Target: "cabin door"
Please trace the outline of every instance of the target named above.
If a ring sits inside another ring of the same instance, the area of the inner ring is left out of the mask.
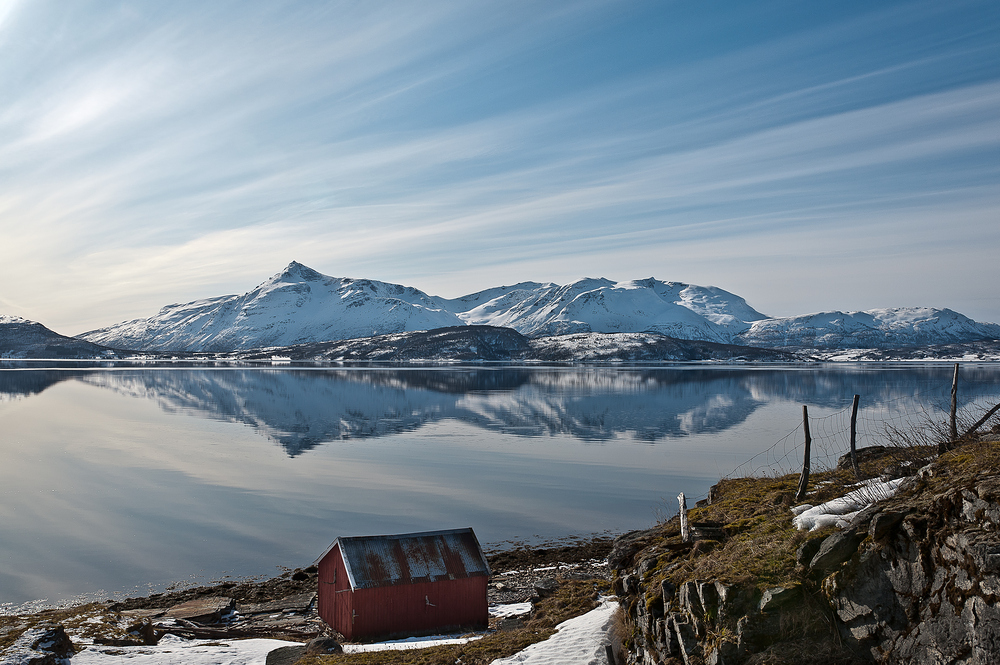
[[[353,634],[353,627],[351,602],[351,589],[340,590],[335,594],[334,613],[334,628],[348,638]]]

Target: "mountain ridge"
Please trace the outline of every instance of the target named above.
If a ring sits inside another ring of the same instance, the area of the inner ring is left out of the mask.
[[[119,323],[78,335],[79,339],[106,347],[150,353],[240,352],[259,348],[279,348],[465,326],[507,327],[531,339],[570,335],[648,334],[699,342],[790,350],[883,349],[967,343],[1000,339],[1000,325],[976,322],[954,310],[920,307],[821,312],[789,317],[769,317],[750,306],[743,298],[722,288],[648,278],[617,282],[604,278],[586,278],[564,285],[529,281],[486,289],[455,298],[436,297],[413,287],[367,279],[328,276],[293,260],[282,270],[244,294],[220,296],[164,306],[155,316]]]
[[[76,338],[61,335],[36,322],[19,317],[0,314],[0,358],[9,359],[54,358],[74,359],[100,357],[114,354],[114,350],[107,347]]]
[[[128,321],[83,333],[77,337],[99,344],[152,352],[218,352],[341,340],[464,325],[508,327],[531,338],[574,333],[614,333],[653,332],[677,338],[731,344],[734,335],[767,316],[751,308],[741,297],[718,288],[649,279],[617,282],[602,278],[586,278],[566,285],[532,282],[490,288],[453,299],[432,296],[415,288],[373,280],[329,277],[294,261],[283,270],[243,295],[222,296],[166,306],[152,317]]]

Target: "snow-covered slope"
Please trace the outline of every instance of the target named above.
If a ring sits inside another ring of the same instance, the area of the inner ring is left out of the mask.
[[[169,352],[190,351],[225,351],[362,337],[380,334],[462,325],[462,321],[433,298],[416,289],[377,281],[327,277],[297,262],[292,262],[284,270],[246,294],[220,297],[164,307],[157,315],[85,333],[79,337],[96,343],[131,349]]]
[[[950,310],[923,308],[880,309],[863,312],[830,312],[778,319],[769,318],[748,305],[744,299],[723,289],[652,279],[616,282],[606,279],[584,279],[565,285],[531,282],[491,288],[454,299],[439,298],[410,287],[376,281],[328,277],[294,261],[286,269],[246,294],[219,297],[164,307],[157,315],[85,333],[79,337],[91,342],[119,348],[156,352],[210,351],[223,352],[343,340],[464,325],[506,326],[532,338],[581,333],[655,333],[681,339],[753,346],[816,349],[845,348],[883,348],[968,342],[986,339],[1000,339],[1000,325],[981,324]]]
[[[755,322],[735,339],[735,343],[761,347],[782,347],[823,349],[876,348],[891,348],[965,342],[976,340],[1000,338],[1000,325],[989,323],[978,323],[963,315],[948,309],[922,308],[890,308],[853,312],[826,312],[792,317],[767,319]]]
[[[738,296],[715,287],[703,287],[674,282],[665,282],[649,279],[614,283],[606,279],[585,279],[566,285],[526,283],[484,291],[446,302],[467,324],[511,327],[526,335],[534,337],[583,332],[655,332],[683,339],[729,342],[733,335],[749,328],[750,322],[766,318]]]
[[[157,315],[85,333],[79,337],[95,343],[143,351],[229,351],[347,339],[460,325],[487,325],[509,327],[531,337],[584,332],[655,332],[685,339],[725,342],[765,316],[749,307],[743,299],[720,289],[650,279],[617,283],[604,279],[585,279],[564,286],[529,282],[489,289],[451,300],[429,296],[415,288],[375,281],[328,277],[295,262],[247,294],[220,297],[164,307]]]

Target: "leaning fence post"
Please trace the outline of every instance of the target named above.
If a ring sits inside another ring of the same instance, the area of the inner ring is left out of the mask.
[[[951,392],[950,419],[950,441],[946,442],[943,441],[939,443],[939,454],[943,454],[958,438],[957,427],[957,392],[958,386],[959,364],[955,363]]]
[[[686,543],[690,541],[690,534],[687,511],[686,498],[683,492],[678,495],[679,507],[679,513],[680,523],[682,542]]]
[[[798,487],[795,497],[795,501],[799,501],[803,500],[806,494],[810,468],[811,437],[809,427],[807,406],[803,404],[803,424],[805,436],[805,447],[803,464]]]
[[[961,439],[965,439],[969,437],[992,417],[1000,408],[1000,403],[992,408],[978,421],[963,434]]]
[[[861,480],[861,473],[859,467],[857,458],[856,443],[857,417],[860,395],[855,394],[853,399],[851,420],[850,423],[850,451],[852,466],[857,480]]]

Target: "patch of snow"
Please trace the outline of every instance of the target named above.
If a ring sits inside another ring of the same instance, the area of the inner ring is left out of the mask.
[[[125,662],[131,665],[264,665],[268,652],[283,646],[300,646],[302,643],[268,639],[228,640],[187,640],[171,635],[165,635],[156,646],[116,647],[90,645],[72,657],[72,665],[120,665]]]
[[[348,654],[393,650],[406,650],[451,645],[465,644],[482,638],[485,634],[479,634],[471,636],[458,637],[443,635],[420,637],[414,637],[397,640],[368,644],[342,644],[344,652]]]
[[[489,615],[497,617],[502,617],[521,616],[529,613],[532,608],[532,602],[523,602],[517,603],[489,606]]]
[[[793,523],[797,529],[813,531],[828,526],[834,525],[843,528],[861,510],[870,505],[894,495],[905,478],[886,481],[872,479],[859,483],[859,487],[843,496],[815,506],[805,504],[791,508],[794,515]]]
[[[607,634],[611,626],[613,615],[618,606],[617,602],[608,598],[603,598],[599,607],[585,614],[563,622],[556,627],[557,632],[546,640],[533,644],[522,651],[509,657],[495,660],[490,665],[605,665],[607,661],[605,646],[608,642]]]
[[[288,646],[302,646],[302,643],[268,639],[228,640],[188,640],[172,635],[165,635],[156,646],[117,647],[90,645],[72,658],[73,665],[119,665],[124,662],[133,665],[264,665],[268,652],[278,648]],[[483,634],[460,636],[441,635],[409,638],[370,644],[342,644],[344,652],[348,654],[392,650],[410,650],[437,646],[463,644],[482,638]]]

